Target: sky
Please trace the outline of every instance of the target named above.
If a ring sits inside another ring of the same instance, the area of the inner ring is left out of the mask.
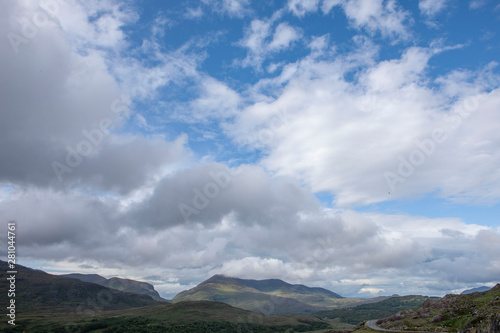
[[[0,215],[6,236],[0,238],[0,255],[7,257],[7,222],[16,221],[17,259],[20,264],[58,274],[76,272],[125,277],[150,282],[167,299],[217,274],[254,279],[278,278],[288,282],[326,288],[344,296],[363,297],[398,294],[442,295],[482,285],[493,286],[500,279],[500,22],[500,3],[492,0],[273,0],[125,1],[23,0],[1,2],[0,22]]]

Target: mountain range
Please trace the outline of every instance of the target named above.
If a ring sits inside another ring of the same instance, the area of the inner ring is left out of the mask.
[[[149,284],[149,283],[115,277],[107,279],[97,274],[85,274],[73,273],[71,274],[64,274],[60,276],[62,276],[77,279],[81,281],[86,282],[95,283],[109,288],[131,293],[147,295],[157,301],[164,302],[169,302],[169,301],[160,297],[159,293],[155,290],[153,285]]]
[[[421,296],[397,296],[364,300],[352,300],[322,288],[313,288],[302,285],[293,285],[277,279],[267,280],[247,280],[216,275],[190,290],[181,293],[173,299],[173,303],[166,303],[164,299],[156,300],[145,292],[157,294],[152,285],[142,282],[118,278],[107,279],[97,274],[74,274],[70,277],[53,275],[16,264],[16,326],[9,325],[6,320],[0,322],[0,332],[61,332],[126,333],[173,332],[177,333],[244,332],[314,332],[329,333],[340,330],[357,331],[357,333],[374,332],[369,328],[357,323],[369,321],[372,326],[376,319],[386,317],[376,323],[384,328],[397,331],[409,331],[500,333],[500,284],[488,291],[461,295],[448,295],[442,298],[432,298]],[[5,292],[0,294],[0,307],[7,307],[11,298]],[[0,289],[5,291],[12,287],[7,279],[0,279]],[[139,292],[123,291],[102,285],[111,284],[118,282],[120,288]],[[242,306],[253,307],[253,311],[230,305],[229,302],[235,302]],[[7,263],[0,260],[0,271],[8,271]],[[328,309],[310,314],[301,314],[318,308]],[[200,300],[205,297],[218,300]],[[371,303],[359,305],[362,301]]]
[[[461,293],[462,295],[469,294],[476,292],[482,292],[487,291],[491,289],[491,287],[483,286],[475,288],[465,290]]]
[[[0,308],[6,309],[11,299],[15,300],[16,326],[9,325],[6,320],[0,321],[0,332],[87,332],[126,333],[173,332],[177,333],[218,332],[278,332],[307,331],[330,328],[329,323],[315,316],[300,315],[296,316],[269,316],[234,307],[224,303],[203,301],[191,302],[187,301],[171,304],[155,300],[150,296],[139,293],[126,292],[104,286],[90,281],[105,283],[106,279],[98,275],[79,275],[78,278],[54,275],[20,265],[16,265],[15,298],[9,298],[8,293],[10,282],[6,279],[0,279],[0,290],[6,291],[0,294]],[[0,270],[4,272],[9,270],[6,262],[0,260]],[[143,284],[136,281],[121,279],[130,282],[130,285]]]
[[[379,298],[370,300],[345,298],[333,292],[326,289],[295,284],[290,284],[278,279],[258,280],[252,280],[216,275],[191,289],[180,293],[171,300],[175,303],[181,301],[195,301],[204,300],[221,302],[244,309],[267,314],[284,314],[288,313],[301,314],[308,314],[327,309],[346,307],[383,300],[387,298]]]

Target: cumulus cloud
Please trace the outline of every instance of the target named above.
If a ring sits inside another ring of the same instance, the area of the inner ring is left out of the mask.
[[[153,230],[146,229],[147,218],[132,220],[118,211],[116,200],[108,199],[95,200],[81,196],[42,192],[38,190],[31,190],[0,204],[0,211],[3,217],[17,219],[19,231],[24,233],[23,254],[25,258],[43,256],[53,269],[82,270],[69,261],[91,263],[90,273],[97,269],[104,274],[145,278],[134,271],[139,267],[162,278],[147,278],[164,288],[165,295],[178,292],[215,274],[223,274],[245,278],[279,278],[292,282],[318,285],[353,295],[363,288],[385,285],[388,293],[401,292],[400,281],[415,281],[404,289],[427,292],[426,286],[419,285],[421,280],[429,281],[431,275],[456,287],[478,280],[487,283],[494,281],[499,272],[497,246],[499,234],[494,229],[465,224],[455,219],[430,219],[399,215],[363,214],[347,211],[342,213],[309,207],[307,212],[297,209],[284,222],[269,224],[248,224],[235,213],[229,213],[210,225],[185,223],[172,226],[162,225]],[[442,235],[439,229],[457,230],[464,234],[459,242]],[[488,275],[462,269],[462,267],[488,267]],[[35,220],[24,208],[28,204],[40,213]],[[244,192],[247,188],[239,187],[236,192]],[[54,209],[53,202],[61,204]],[[177,278],[173,283],[167,277]],[[257,210],[262,204],[254,203]],[[271,214],[266,220],[274,219]]]
[[[399,58],[378,62],[370,61],[369,55],[377,52],[365,52],[363,57],[339,57],[333,62],[316,61],[311,57],[293,64],[293,71],[287,71],[287,78],[276,77],[277,84],[285,86],[276,98],[248,107],[227,130],[235,139],[252,137],[248,133],[257,133],[286,109],[287,121],[273,129],[272,139],[263,144],[269,153],[261,163],[280,174],[299,178],[316,192],[328,191],[335,194],[335,205],[361,205],[398,198],[405,198],[435,191],[442,197],[455,200],[497,201],[499,193],[492,184],[498,184],[497,173],[489,168],[498,163],[493,146],[500,138],[491,128],[498,114],[494,111],[498,104],[498,77],[493,74],[489,65],[476,71],[453,72],[437,79],[438,89],[432,87],[426,75],[429,59],[436,53],[433,48],[412,48],[406,50]],[[345,80],[345,73],[354,70],[358,76],[354,82]],[[471,136],[483,145],[468,144]],[[479,164],[475,160],[485,160]]]
[[[101,10],[94,4],[75,4],[75,8],[63,4],[52,10],[58,16],[49,18],[47,22],[36,29],[36,35],[19,45],[4,45],[1,51],[3,80],[0,96],[4,112],[0,115],[0,121],[4,127],[0,135],[1,142],[0,159],[10,161],[0,167],[0,180],[12,184],[62,187],[84,184],[111,191],[128,192],[141,185],[167,165],[186,155],[183,138],[170,143],[159,137],[149,141],[139,135],[120,136],[112,133],[123,125],[130,113],[129,99],[125,97],[106,63],[106,56],[98,49],[104,46],[112,48],[121,46],[124,36],[119,28],[135,16],[108,2],[103,2]],[[30,17],[45,12],[29,3],[20,2],[15,9],[21,17]],[[23,27],[14,20],[6,20],[3,29],[18,32],[22,39]],[[98,19],[89,22],[86,15],[98,15]],[[32,58],[31,54],[44,54],[44,57]],[[77,50],[84,46],[87,50],[83,54]],[[130,167],[126,170],[122,169],[123,164]],[[11,12],[7,10],[1,14],[7,15]]]
[[[234,90],[229,87],[225,84],[211,77],[200,78],[200,92],[199,97],[189,102],[186,109],[183,109],[182,116],[187,122],[193,121],[195,122],[202,121],[206,119],[220,118],[223,119],[233,116],[236,114],[242,101],[240,95]]]
[[[379,0],[375,1],[363,0],[349,0],[344,6],[345,13],[355,27],[367,29],[370,33],[379,32],[384,36],[395,38],[408,38],[409,34],[404,23],[408,18],[408,13],[398,7],[398,6],[394,0],[385,1]]]
[[[293,181],[285,179],[270,180],[262,168],[251,166],[240,166],[237,170],[227,169],[224,165],[213,163],[182,170],[165,178],[156,186],[154,194],[135,211],[137,221],[141,221],[142,226],[151,226],[160,229],[170,225],[176,225],[188,222],[199,222],[205,224],[212,224],[217,223],[227,216],[235,214],[242,223],[251,224],[267,224],[271,218],[273,223],[285,223],[288,219],[293,218],[296,209],[302,209],[306,210],[313,205],[315,201],[306,191]]]
[[[396,40],[409,38],[410,34],[405,24],[409,18],[409,13],[401,9],[394,0],[324,0],[320,2],[319,0],[290,0],[287,5],[289,10],[297,16],[301,17],[310,12],[316,12],[319,8],[325,14],[329,13],[335,6],[340,6],[353,27],[364,30],[372,34],[379,33],[384,37],[390,38]],[[423,4],[424,8],[428,8],[427,4]]]
[[[317,10],[320,2],[319,0],[289,0],[287,5],[289,10],[295,14],[295,15],[300,17],[304,16],[307,12],[312,12]]]

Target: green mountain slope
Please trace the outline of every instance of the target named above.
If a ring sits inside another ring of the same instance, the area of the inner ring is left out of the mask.
[[[162,302],[169,302],[161,297],[151,284],[145,282],[137,281],[129,279],[124,279],[116,277],[111,278],[107,279],[97,274],[85,274],[74,273],[70,274],[64,274],[60,276],[73,278],[78,279],[85,282],[89,282],[96,283],[103,286],[121,291],[134,293],[139,294],[147,295],[151,297],[155,300]]]
[[[386,328],[398,330],[419,330],[453,332],[488,332],[493,333],[500,332],[500,284],[488,291],[462,295],[447,295],[441,299],[427,300],[419,307],[415,309],[404,311],[391,317],[378,321],[377,325]]]
[[[338,319],[343,322],[354,325],[364,321],[388,317],[401,311],[415,308],[419,306],[429,298],[424,296],[402,296],[394,297],[375,303],[359,305],[355,307],[322,311],[314,314],[321,318]]]
[[[16,265],[16,285],[15,300],[16,308],[18,313],[41,312],[62,312],[115,310],[154,305],[160,304],[149,296],[127,293],[112,289],[93,283],[84,282],[76,279],[49,274],[42,271],[30,269],[21,265]],[[0,279],[0,290],[5,291],[0,294],[0,307],[5,308],[10,300],[7,294],[7,290],[9,290],[9,281],[5,278]],[[6,261],[0,261],[0,270],[4,272],[8,270]]]
[[[173,298],[174,303],[182,301],[205,300],[216,301],[226,303],[244,309],[263,313],[274,314],[283,314],[287,313],[304,314],[316,312],[325,309],[343,307],[364,302],[365,300],[343,298],[337,294],[322,288],[312,288],[302,285],[293,285],[277,279],[265,280],[249,280],[227,277],[220,275],[216,275],[211,278],[201,283],[194,288],[180,293]]]

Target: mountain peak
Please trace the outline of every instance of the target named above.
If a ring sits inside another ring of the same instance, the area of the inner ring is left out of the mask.
[[[333,305],[338,305],[343,302],[341,296],[335,293],[325,289],[316,287],[311,288],[306,286],[297,284],[293,285],[279,279],[267,279],[263,280],[243,279],[234,277],[230,277],[220,274],[216,274],[199,284],[194,288],[180,293],[174,297],[173,303],[188,300],[209,300],[222,302],[245,309],[255,311],[262,311],[261,306],[273,301],[273,314],[288,313],[310,313],[327,308]]]

